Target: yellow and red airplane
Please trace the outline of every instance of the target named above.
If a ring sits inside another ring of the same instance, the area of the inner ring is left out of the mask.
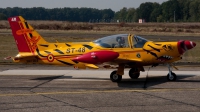
[[[137,79],[140,75],[140,71],[144,71],[143,66],[153,65],[154,66],[167,63],[169,71],[167,78],[170,82],[176,80],[176,74],[172,72],[170,64],[176,61],[181,60],[183,53],[190,49],[194,48],[196,45],[194,42],[186,40],[185,41],[181,40],[177,42],[155,42],[147,40],[139,36],[130,34],[122,34],[107,36],[99,39],[92,42],[79,42],[57,43],[49,43],[44,40],[33,28],[33,27],[26,22],[25,19],[20,16],[10,17],[8,20],[10,24],[15,41],[19,51],[19,54],[11,58],[16,62],[26,63],[31,64],[31,63],[61,65],[74,66],[74,68],[82,69],[91,68],[97,69],[100,65],[104,67],[109,68],[113,65],[117,66],[117,70],[112,72],[110,75],[110,79],[114,82],[120,82],[122,79],[122,75],[124,75],[124,68],[131,68],[129,72],[129,76],[133,79]]]

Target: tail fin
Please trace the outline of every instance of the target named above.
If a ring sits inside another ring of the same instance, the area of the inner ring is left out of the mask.
[[[47,44],[47,43],[32,27],[32,26],[27,23],[24,18],[20,16],[15,16],[17,17],[12,17],[8,18],[9,23],[12,30],[12,33],[16,42],[19,52],[30,52],[35,53],[33,52],[37,49],[37,45],[40,44]]]

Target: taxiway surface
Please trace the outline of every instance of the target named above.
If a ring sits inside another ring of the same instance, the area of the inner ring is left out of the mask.
[[[151,68],[149,72],[147,67],[145,72],[141,72],[141,76],[137,80],[133,80],[128,77],[128,68],[125,71],[122,82],[118,83],[114,83],[109,80],[109,75],[112,70],[101,69],[99,70],[74,70],[69,68],[63,67],[27,65],[0,65],[0,111],[2,112],[6,111],[10,112],[37,111],[46,111],[53,112],[57,111],[62,112],[71,111],[96,112],[115,111],[113,112],[130,111],[194,111],[200,111],[200,74],[199,67],[196,66],[192,67],[180,67],[180,71],[174,71],[177,75],[177,82],[167,82],[166,75],[168,72],[166,67]]]

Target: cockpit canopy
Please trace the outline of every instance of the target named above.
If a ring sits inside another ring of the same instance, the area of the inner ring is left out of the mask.
[[[139,36],[135,35],[131,37],[129,37],[129,34],[117,34],[119,35],[114,35],[108,36],[95,40],[94,43],[97,43],[95,44],[102,46],[100,47],[109,48],[130,48],[130,46],[133,46],[135,48],[142,48],[144,45],[148,40],[145,39]],[[132,41],[129,40],[133,39],[132,40]]]

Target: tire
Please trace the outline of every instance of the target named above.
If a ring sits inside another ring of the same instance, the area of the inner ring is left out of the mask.
[[[110,80],[113,82],[120,82],[122,80],[122,76],[117,74],[117,71],[113,71],[110,75]]]
[[[136,68],[131,68],[129,71],[129,75],[131,79],[138,79],[138,78],[140,75],[140,73],[138,69]]]
[[[168,72],[167,79],[169,81],[176,81],[176,79],[177,77],[175,73],[171,72],[172,77],[171,78]]]

